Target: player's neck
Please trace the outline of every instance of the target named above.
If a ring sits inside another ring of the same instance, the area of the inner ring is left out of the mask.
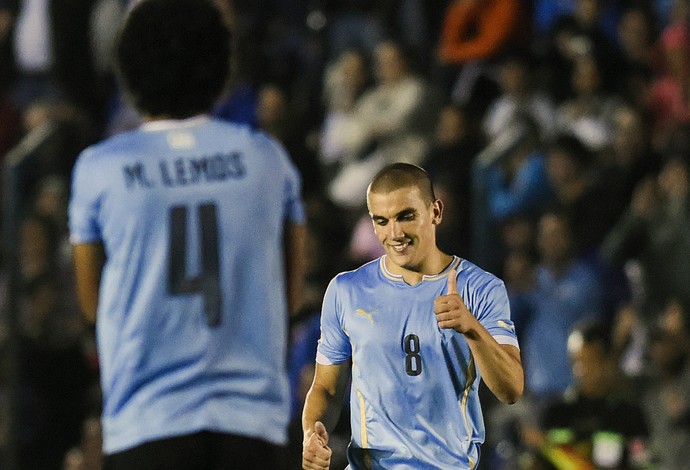
[[[142,115],[142,121],[145,122],[170,121],[184,121],[199,118],[207,116],[205,113],[200,113],[187,116],[174,116],[166,114],[156,115]]]
[[[433,253],[426,257],[424,261],[417,266],[402,266],[393,262],[391,258],[387,256],[384,261],[386,265],[386,269],[393,274],[402,276],[403,280],[410,285],[415,285],[422,281],[425,276],[433,276],[441,273],[446,270],[453,260],[453,256],[444,253],[437,249]]]

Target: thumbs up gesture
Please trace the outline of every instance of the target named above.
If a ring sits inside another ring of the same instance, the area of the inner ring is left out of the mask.
[[[447,295],[458,295],[459,293],[457,287],[457,273],[455,269],[453,269],[448,273],[447,284]]]
[[[328,445],[329,436],[323,423],[317,421],[314,426],[314,431],[310,433],[305,434],[303,445],[303,470],[329,470],[330,462],[332,452]]]
[[[470,331],[476,322],[476,320],[466,307],[462,298],[459,294],[457,286],[457,273],[454,269],[449,272],[447,280],[447,293],[436,298],[434,304],[434,312],[436,316],[439,328],[446,329],[454,329],[460,333],[464,334]]]

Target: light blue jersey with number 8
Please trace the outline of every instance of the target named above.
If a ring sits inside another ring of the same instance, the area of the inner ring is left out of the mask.
[[[323,305],[317,362],[327,365],[341,363],[352,357],[351,419],[352,435],[348,456],[351,470],[368,469],[473,469],[479,461],[479,445],[484,441],[484,425],[478,395],[480,377],[464,336],[451,329],[439,329],[433,309],[435,298],[446,294],[448,270],[458,270],[458,290],[469,310],[500,344],[518,345],[503,282],[468,261],[456,257],[445,272],[425,278],[413,287],[386,270],[384,258],[373,261],[356,270],[339,274],[328,286]]]
[[[155,122],[107,140],[84,151],[74,166],[69,214],[72,244],[103,243],[106,253],[97,314],[97,337],[104,399],[103,420],[104,448],[107,453],[118,452],[150,440],[208,430],[261,438],[277,444],[286,443],[286,427],[289,417],[289,393],[285,366],[287,314],[282,243],[286,221],[304,222],[299,175],[283,150],[273,140],[248,128],[205,118],[178,121]]]

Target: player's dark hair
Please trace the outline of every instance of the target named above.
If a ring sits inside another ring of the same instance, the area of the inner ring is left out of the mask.
[[[141,112],[150,116],[163,116],[173,118],[186,118],[209,111],[224,89],[229,75],[231,54],[230,33],[220,11],[210,0],[141,0],[128,12],[118,38],[115,52],[118,75],[135,107]]]
[[[428,174],[425,170],[418,166],[406,163],[394,163],[385,167],[376,174],[369,186],[369,192],[389,192],[403,187],[414,186],[420,190],[422,196],[427,204],[430,204],[436,200],[433,184]]]

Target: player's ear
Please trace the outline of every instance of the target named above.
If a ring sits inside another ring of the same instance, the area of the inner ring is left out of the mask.
[[[432,223],[436,225],[440,224],[442,219],[443,209],[444,208],[443,203],[440,199],[436,199],[432,204]]]

